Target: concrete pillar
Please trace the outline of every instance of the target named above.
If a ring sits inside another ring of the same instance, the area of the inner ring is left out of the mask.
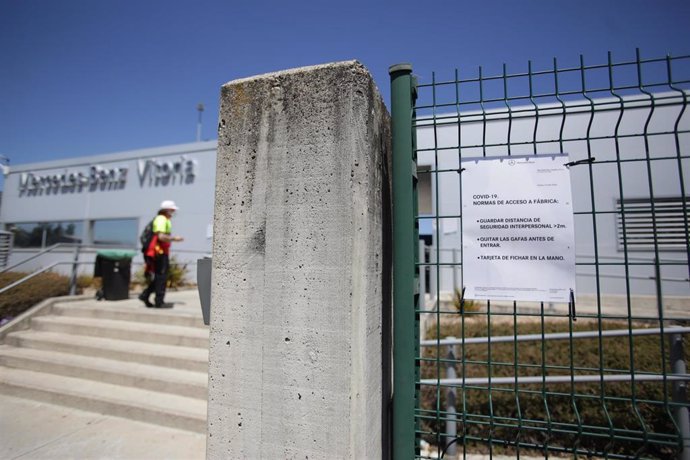
[[[389,116],[371,76],[359,62],[351,61],[286,71],[233,81],[221,87],[214,228],[207,459],[247,458],[380,458],[386,454],[383,439],[389,377],[387,356],[390,304],[390,252],[384,235],[390,227],[389,173],[390,131]]]

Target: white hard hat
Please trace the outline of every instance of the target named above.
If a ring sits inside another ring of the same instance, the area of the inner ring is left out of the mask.
[[[170,200],[164,200],[161,204],[159,208],[159,209],[163,210],[168,209],[173,210],[177,210],[179,209],[176,205],[174,201]]]

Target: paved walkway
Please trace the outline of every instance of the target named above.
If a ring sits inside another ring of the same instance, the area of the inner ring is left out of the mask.
[[[205,459],[206,435],[148,424],[39,402],[0,395],[0,458],[5,459],[175,459]]]
[[[0,394],[0,459],[126,459],[130,460],[149,459],[205,459],[206,439],[205,435],[94,413],[4,395]],[[174,303],[174,308],[165,312],[193,312],[201,316],[198,295],[195,290],[169,291],[165,300]],[[141,302],[135,298],[112,303],[121,307],[141,308]],[[105,301],[98,302],[94,300],[83,300],[103,307]]]

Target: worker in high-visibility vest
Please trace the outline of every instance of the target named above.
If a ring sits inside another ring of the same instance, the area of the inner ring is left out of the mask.
[[[183,241],[182,237],[172,235],[172,227],[171,218],[178,209],[174,201],[170,200],[166,200],[161,203],[158,215],[152,220],[152,237],[143,252],[146,264],[145,271],[153,273],[153,278],[139,298],[147,307],[164,308],[171,308],[173,305],[164,301],[168,274],[169,270],[169,256],[171,243]],[[152,293],[155,293],[155,304],[150,302],[149,298]]]

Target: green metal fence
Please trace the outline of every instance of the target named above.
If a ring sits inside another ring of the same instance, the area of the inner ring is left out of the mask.
[[[411,64],[391,67],[394,168],[394,361],[393,458],[463,458],[469,454],[528,456],[568,455],[613,458],[690,458],[690,426],[685,388],[688,379],[683,338],[690,330],[690,283],[687,180],[690,164],[690,113],[687,109],[690,84],[690,56],[642,58],[638,50],[633,58],[615,61],[611,55],[594,65],[581,56],[575,63],[532,66],[510,73],[505,65],[491,73],[483,70],[413,77]],[[462,162],[464,158],[554,154],[569,153],[576,237],[577,294],[569,304],[474,301],[463,299]]]

